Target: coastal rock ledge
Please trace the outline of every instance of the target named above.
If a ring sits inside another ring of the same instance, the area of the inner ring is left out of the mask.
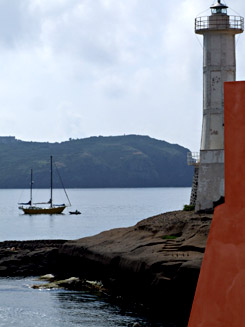
[[[186,321],[190,311],[212,217],[210,214],[197,214],[193,212],[175,211],[162,214],[142,220],[134,226],[126,228],[119,228],[106,231],[94,236],[71,241],[61,240],[19,241],[8,241],[0,243],[0,276],[30,276],[51,273],[62,278],[74,276],[85,279],[102,281],[105,288],[109,290],[110,294],[143,304],[147,307],[151,307],[156,314],[162,313],[166,317],[175,317],[175,321]]]

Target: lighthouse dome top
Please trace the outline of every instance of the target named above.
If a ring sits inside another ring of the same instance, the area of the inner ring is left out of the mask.
[[[216,3],[210,7],[211,9],[212,14],[227,14],[227,8],[229,7],[224,4],[222,4],[220,0],[218,0],[217,3]]]

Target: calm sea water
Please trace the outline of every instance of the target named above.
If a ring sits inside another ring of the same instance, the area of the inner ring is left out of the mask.
[[[18,209],[17,203],[29,200],[29,190],[0,190],[0,241],[9,240],[56,239],[75,239],[92,235],[107,229],[130,226],[145,218],[168,211],[182,209],[184,204],[189,203],[190,188],[141,188],[137,189],[71,189],[67,191],[72,204],[72,208],[67,208],[65,214],[54,216],[39,215],[35,216],[23,215]],[[83,292],[34,290],[29,287],[36,282],[31,278],[19,279],[9,278],[11,279],[1,278],[0,283],[0,327],[16,326],[21,327],[71,327],[75,326],[86,327],[132,326],[135,322],[139,322],[143,326],[171,326],[163,323],[156,324],[151,322],[152,318],[139,316],[137,313],[128,311],[121,308],[105,299]],[[34,194],[34,201],[44,201],[49,199],[48,190],[36,190]],[[65,202],[62,190],[55,190],[56,203]],[[69,215],[69,210],[77,210],[83,213],[77,216]]]

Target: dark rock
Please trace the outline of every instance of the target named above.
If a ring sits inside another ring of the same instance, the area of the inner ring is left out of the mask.
[[[58,257],[58,248],[67,241],[63,240],[36,240],[34,241],[10,241],[0,242],[0,276],[4,277],[7,276],[36,276],[41,275],[49,271],[54,271],[56,265]]]
[[[106,287],[110,289],[112,294],[120,294],[125,297],[129,297],[147,304],[159,311],[165,311],[165,315],[175,316],[178,311],[178,316],[182,321],[188,318],[194,294],[208,234],[211,221],[211,215],[179,211],[159,215],[144,220],[132,227],[115,229],[103,232],[95,236],[67,242],[60,247],[59,252],[61,261],[59,270],[64,272],[63,262],[69,262],[68,275],[71,275],[74,271],[82,278],[100,279]]]

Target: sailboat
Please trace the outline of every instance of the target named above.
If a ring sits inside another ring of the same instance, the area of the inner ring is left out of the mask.
[[[44,203],[33,203],[32,191],[33,187],[33,170],[31,169],[30,193],[30,201],[26,203],[18,203],[20,204],[19,209],[23,211],[25,215],[26,214],[32,215],[39,214],[51,214],[49,215],[56,214],[61,214],[67,206],[65,204],[61,204],[57,205],[58,204],[53,204],[53,159],[51,155],[50,160],[50,199],[48,202]],[[71,205],[70,201],[64,187],[62,182],[65,193],[69,203],[69,205]],[[48,205],[46,204],[50,205],[45,207],[37,206],[38,205],[45,205],[43,204]]]

